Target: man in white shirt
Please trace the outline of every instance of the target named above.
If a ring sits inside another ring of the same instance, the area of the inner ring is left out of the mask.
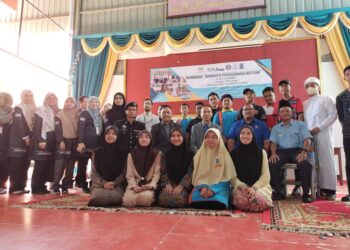
[[[143,104],[144,109],[144,113],[143,114],[139,114],[136,118],[136,122],[137,121],[144,123],[147,131],[151,132],[151,130],[152,126],[159,123],[159,117],[156,115],[152,114],[152,109],[153,103],[151,99],[148,98],[144,100],[144,106]]]
[[[336,182],[337,184],[334,157],[334,152],[333,141],[332,126],[337,118],[337,113],[335,101],[331,97],[320,95],[320,80],[315,77],[310,77],[305,80],[304,85],[309,98],[303,103],[304,109],[304,117],[307,127],[314,138],[315,146],[315,152],[318,160],[319,168],[319,177],[320,195],[330,200],[334,200],[336,191]]]

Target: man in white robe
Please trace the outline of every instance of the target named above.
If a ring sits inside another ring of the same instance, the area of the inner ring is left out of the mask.
[[[315,153],[318,158],[319,168],[319,186],[321,191],[320,195],[330,200],[335,200],[336,185],[337,183],[335,166],[332,127],[337,118],[337,113],[335,101],[331,97],[320,95],[320,80],[315,77],[310,77],[305,80],[304,85],[309,98],[303,103],[304,109],[304,118],[310,132],[314,137],[316,149]]]

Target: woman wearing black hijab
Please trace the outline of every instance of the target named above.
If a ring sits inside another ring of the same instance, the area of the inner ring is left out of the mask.
[[[272,192],[270,184],[270,177],[268,161],[266,152],[258,147],[256,141],[253,128],[245,124],[240,130],[240,145],[231,154],[237,175],[232,179],[231,183],[233,188],[232,195],[232,202],[235,207],[241,210],[256,212],[264,211],[265,210],[272,206],[271,195]]]
[[[106,112],[106,118],[105,122],[106,126],[112,125],[117,121],[122,120],[126,118],[125,110],[126,100],[124,94],[120,92],[117,92],[114,96],[112,108]]]
[[[161,152],[151,148],[151,132],[144,130],[139,133],[138,144],[128,155],[127,164],[127,170],[126,177],[128,185],[123,198],[123,206],[131,207],[138,206],[151,206],[155,200],[155,191],[157,188],[160,177],[160,166]]]
[[[123,185],[125,181],[125,171],[124,164],[122,164],[120,151],[118,147],[117,136],[118,138],[118,129],[112,125],[106,128],[100,148],[93,153],[91,196],[88,206],[116,206],[121,205],[124,192]]]
[[[163,207],[186,207],[189,203],[189,195],[192,189],[191,180],[192,180],[193,160],[194,153],[186,148],[186,142],[182,135],[182,132],[180,128],[173,128],[170,134],[170,148],[162,154],[161,165],[161,185],[162,189],[158,198],[158,204]]]

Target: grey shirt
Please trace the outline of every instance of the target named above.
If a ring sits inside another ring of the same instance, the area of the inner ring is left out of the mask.
[[[199,122],[192,127],[191,132],[191,139],[190,148],[195,152],[197,152],[200,147],[201,147],[204,137],[206,131],[204,125],[206,125],[202,122]],[[215,128],[219,130],[221,134],[222,138],[224,138],[220,126],[214,123],[210,122],[208,125],[208,129],[213,128]]]

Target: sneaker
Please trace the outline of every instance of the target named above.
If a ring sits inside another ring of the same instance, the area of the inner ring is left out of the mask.
[[[5,188],[0,187],[0,194],[6,194],[7,193],[7,189]]]
[[[299,186],[295,186],[293,190],[291,195],[294,196],[298,197],[301,196],[301,187]]]
[[[350,202],[350,194],[348,195],[347,195],[341,198],[341,201],[344,202]]]
[[[272,200],[274,201],[285,200],[285,196],[280,192],[274,192],[272,195]]]
[[[303,203],[312,203],[313,201],[313,200],[309,194],[306,194],[302,196],[302,199]]]
[[[52,193],[56,194],[60,194],[60,192],[59,188],[54,188],[52,191]]]

